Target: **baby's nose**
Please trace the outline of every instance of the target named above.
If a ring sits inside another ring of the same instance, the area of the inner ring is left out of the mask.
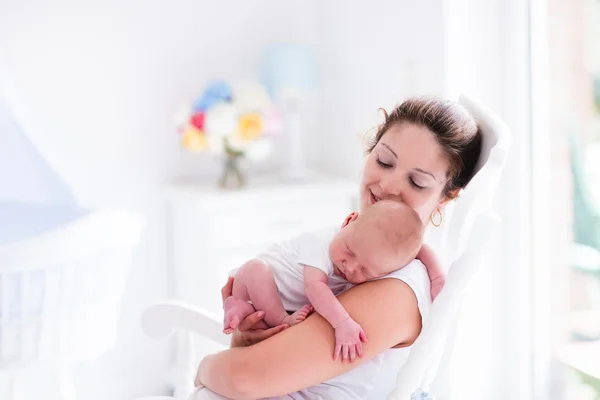
[[[346,265],[346,271],[352,274],[353,273],[355,272],[356,268],[356,263],[352,262],[347,262]]]

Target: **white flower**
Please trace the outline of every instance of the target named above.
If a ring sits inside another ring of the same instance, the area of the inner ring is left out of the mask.
[[[222,141],[223,137],[234,135],[236,133],[238,124],[238,113],[236,108],[232,104],[222,103],[210,108],[206,113],[204,124],[204,130],[208,137],[215,137]]]

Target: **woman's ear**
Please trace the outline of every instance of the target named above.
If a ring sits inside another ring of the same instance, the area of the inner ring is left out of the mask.
[[[442,208],[452,201],[458,199],[461,193],[462,193],[462,189],[458,188],[453,190],[448,193],[448,195],[444,196],[443,197],[439,203],[439,208]]]
[[[357,212],[353,212],[347,216],[344,221],[342,225],[342,228],[346,227],[349,223],[354,221],[358,218],[358,214]]]

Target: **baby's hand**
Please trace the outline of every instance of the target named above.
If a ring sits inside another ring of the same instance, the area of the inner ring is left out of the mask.
[[[334,355],[334,360],[337,360],[340,354],[342,355],[342,360],[344,363],[349,362],[353,362],[357,356],[362,357],[363,353],[362,343],[367,341],[366,335],[359,324],[355,322],[351,317],[342,322],[335,329],[335,337],[336,341]]]
[[[443,288],[445,284],[445,276],[440,276],[431,281],[431,287],[430,289],[432,301],[437,297]]]

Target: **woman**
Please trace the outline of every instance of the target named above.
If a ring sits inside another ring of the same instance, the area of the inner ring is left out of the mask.
[[[422,317],[426,315],[430,306],[429,281],[423,264],[418,260],[382,279],[357,285],[338,297],[349,313],[363,328],[369,339],[365,344],[363,357],[350,364],[333,361],[332,356],[334,342],[333,330],[321,316],[313,314],[304,322],[289,329],[278,327],[265,331],[252,331],[251,326],[261,318],[260,312],[249,316],[233,336],[232,349],[205,357],[199,366],[196,382],[219,394],[235,399],[253,399],[276,396],[286,399],[383,399],[393,387],[397,373],[406,360],[410,346],[420,333]],[[413,98],[404,102],[386,117],[369,149],[360,184],[360,210],[364,209],[380,199],[389,199],[406,203],[418,213],[422,221],[438,226],[442,221],[442,210],[471,179],[481,148],[481,136],[476,121],[458,104],[433,98]],[[231,280],[223,289],[224,298],[231,293]]]

